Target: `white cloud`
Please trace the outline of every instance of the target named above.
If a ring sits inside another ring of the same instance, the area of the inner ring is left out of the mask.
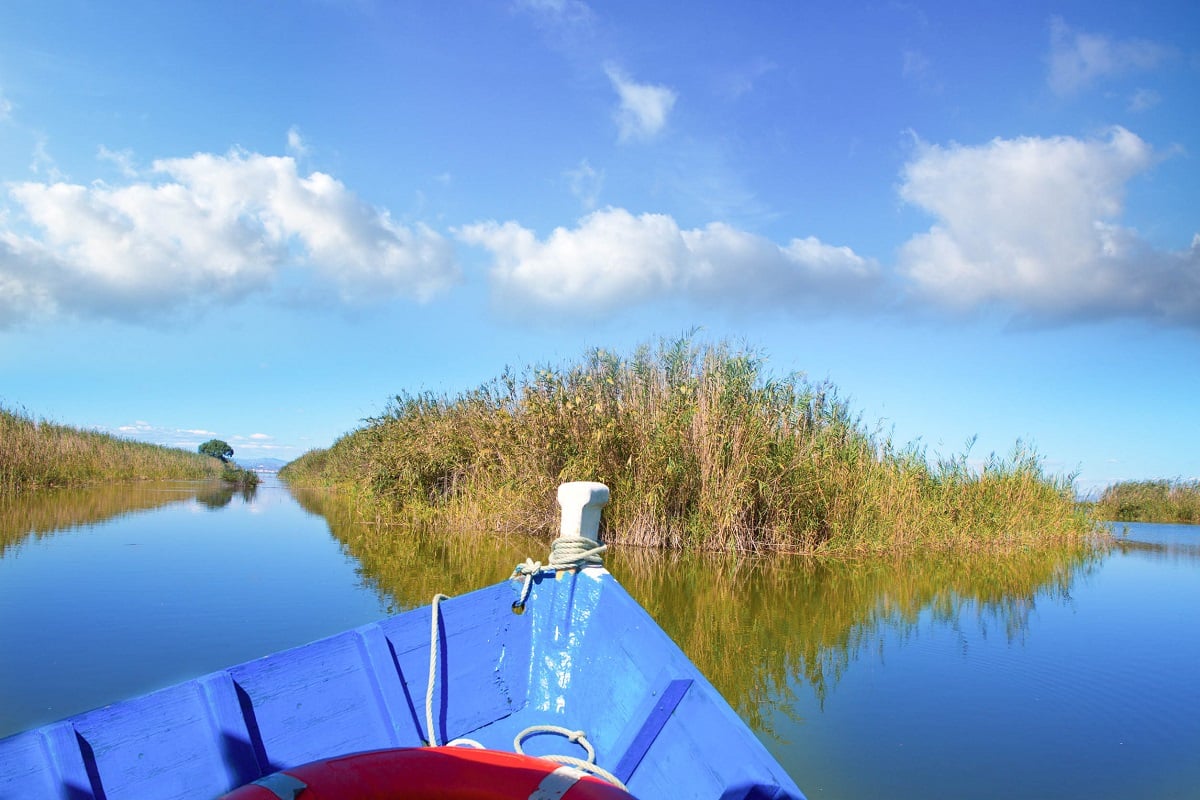
[[[778,69],[778,65],[760,55],[747,65],[729,72],[720,79],[717,90],[728,99],[735,100],[755,90],[756,86],[763,77]]]
[[[138,420],[133,423],[120,426],[108,432],[138,441],[195,451],[203,441],[216,436],[214,432],[202,429],[183,429],[159,426],[144,420]]]
[[[32,173],[46,176],[48,180],[55,182],[65,180],[66,176],[59,168],[56,161],[49,152],[46,141],[44,137],[38,137],[35,143],[34,150],[29,168]]]
[[[138,176],[138,171],[135,165],[132,151],[127,149],[119,151],[113,151],[101,144],[97,151],[97,159],[112,163],[124,177],[133,178]]]
[[[936,220],[929,232],[912,237],[900,250],[899,268],[918,291],[960,311],[995,303],[1041,319],[1127,315],[1191,324],[1200,322],[1200,243],[1183,252],[1158,252],[1132,230],[1119,225],[1126,182],[1158,161],[1151,147],[1136,135],[1118,126],[1104,138],[1082,140],[1069,137],[998,139],[977,147],[919,145],[915,158],[905,166],[900,193],[905,200],[928,211]]]
[[[6,121],[10,118],[13,106],[11,102],[0,91],[0,122]]]
[[[941,92],[943,87],[932,62],[928,56],[921,51],[913,49],[905,49],[902,54],[902,77],[924,91],[935,93]]]
[[[395,223],[387,212],[370,207],[327,173],[298,174],[294,159],[234,151],[226,155],[202,154],[153,162],[151,174],[157,178],[123,185],[25,182],[6,186],[16,213],[0,213],[0,324],[55,311],[105,317],[138,318],[165,316],[178,309],[239,300],[252,292],[270,290],[284,267],[298,267],[331,287],[343,303],[409,296],[423,301],[452,284],[459,274],[450,243],[423,224],[408,226]],[[17,215],[28,224],[16,227]]]
[[[254,433],[247,436],[237,435],[221,435],[210,430],[195,428],[189,429],[160,426],[144,420],[139,420],[133,423],[119,426],[106,432],[133,440],[151,443],[195,452],[202,443],[212,438],[219,438],[228,442],[235,451],[235,458],[272,453],[284,456],[295,456],[301,449],[295,445],[277,443],[276,437],[262,433]]]
[[[604,173],[593,168],[587,159],[583,159],[575,169],[567,170],[564,174],[568,180],[571,192],[580,202],[584,208],[589,210],[594,209],[604,182]]]
[[[303,158],[309,154],[309,150],[299,130],[296,126],[292,126],[287,132],[287,152],[291,155],[297,158]]]
[[[579,0],[517,0],[516,7],[530,12],[548,22],[561,25],[571,25],[590,24],[594,18],[594,13],[588,4]]]
[[[1143,39],[1115,40],[1107,36],[1073,30],[1058,16],[1051,20],[1051,47],[1048,61],[1049,65],[1048,82],[1052,90],[1059,94],[1070,94],[1087,86],[1097,79],[1135,71],[1152,70],[1174,53],[1171,48]]]
[[[1139,89],[1131,96],[1127,106],[1128,110],[1137,113],[1146,111],[1158,105],[1162,99],[1158,92],[1146,89]]]
[[[595,318],[630,305],[674,298],[709,306],[787,309],[820,305],[835,299],[860,304],[873,295],[879,275],[877,265],[844,247],[832,247],[814,238],[796,239],[784,246],[718,222],[700,229],[682,230],[671,216],[660,214],[634,215],[623,209],[608,208],[586,215],[574,229],[557,228],[544,240],[515,222],[489,222],[466,226],[457,232],[463,241],[489,249],[496,259],[490,276],[499,302],[514,310],[530,308]]]
[[[620,142],[653,138],[665,128],[668,117],[677,99],[676,92],[664,86],[636,83],[615,66],[609,65],[605,70],[619,97],[619,106],[614,117],[618,126]]]

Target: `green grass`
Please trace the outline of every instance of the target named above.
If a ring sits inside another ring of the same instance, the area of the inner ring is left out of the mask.
[[[109,435],[38,420],[0,407],[0,492],[57,486],[79,485],[103,481],[153,480],[158,479],[181,480],[225,479],[240,483],[257,482],[257,475],[238,469],[237,474],[223,475],[224,465],[216,459],[178,449],[126,440]]]
[[[864,554],[910,550],[1008,550],[1057,546],[1091,537],[1096,527],[1074,503],[1070,478],[1045,475],[1035,452],[1019,443],[1009,458],[990,457],[979,469],[969,468],[966,455],[929,463],[924,453],[868,431],[831,385],[810,383],[799,375],[772,377],[758,353],[724,344],[700,344],[688,337],[641,348],[628,358],[595,349],[577,363],[511,372],[457,398],[426,393],[398,395],[384,414],[337,441],[330,449],[307,454],[285,468],[283,476],[295,484],[336,485],[399,513],[456,527],[549,534],[557,527],[556,487],[566,480],[598,480],[610,485],[613,498],[605,514],[607,541],[680,549]]]
[[[1106,488],[1094,506],[1093,513],[1097,518],[1121,522],[1200,523],[1200,480],[1189,481],[1160,479],[1156,480],[1120,482]]]

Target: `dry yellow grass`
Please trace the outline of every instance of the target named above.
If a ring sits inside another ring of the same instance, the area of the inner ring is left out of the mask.
[[[868,432],[831,385],[813,385],[798,375],[771,377],[759,355],[723,344],[699,345],[687,337],[640,350],[626,359],[598,349],[571,366],[510,372],[475,390],[453,398],[429,394],[399,395],[386,413],[322,451],[310,453],[288,466],[283,475],[293,482],[342,486],[446,525],[546,533],[556,529],[555,487],[565,480],[599,480],[611,486],[613,499],[605,515],[608,541],[681,549],[866,554],[910,549],[977,550],[1055,547],[1090,537],[1095,526],[1075,505],[1070,479],[1044,474],[1036,454],[1019,443],[1009,458],[989,458],[981,469],[969,469],[965,456],[930,464],[922,453]]]
[[[17,491],[28,488],[84,484],[103,480],[198,479],[219,478],[223,467],[217,460],[178,449],[130,441],[100,433],[34,419],[0,407],[0,491]]]

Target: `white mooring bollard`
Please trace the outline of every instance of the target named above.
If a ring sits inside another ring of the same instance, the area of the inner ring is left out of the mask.
[[[599,529],[602,509],[608,502],[610,495],[609,488],[600,482],[569,482],[559,486],[557,497],[561,510],[560,537],[583,537],[600,544]]]

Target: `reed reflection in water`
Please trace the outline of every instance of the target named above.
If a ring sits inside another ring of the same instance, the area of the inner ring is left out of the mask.
[[[1011,641],[1023,638],[1038,597],[1066,597],[1073,577],[1100,557],[1092,550],[1003,556],[940,556],[860,563],[791,556],[742,557],[704,553],[673,553],[633,548],[615,548],[605,556],[606,566],[713,682],[744,719],[761,732],[772,735],[771,715],[793,716],[795,680],[803,680],[822,701],[854,659],[879,647],[883,635],[911,630],[923,613],[955,625],[965,605],[974,607],[979,625],[1002,632]],[[325,517],[335,535],[361,565],[363,579],[391,601],[392,612],[427,604],[435,592],[455,594],[500,581],[527,557],[545,560],[549,544],[530,537],[429,529],[418,524],[402,525],[369,518],[320,490],[292,490],[304,508]]]
[[[112,485],[105,484],[90,486],[33,490],[19,493],[0,493],[0,555],[30,537],[39,538],[80,526],[105,522],[131,513],[156,509],[193,500],[210,509],[224,508],[238,495],[247,503],[254,498],[255,487],[238,488],[223,482],[171,481],[121,483],[115,491]]]

